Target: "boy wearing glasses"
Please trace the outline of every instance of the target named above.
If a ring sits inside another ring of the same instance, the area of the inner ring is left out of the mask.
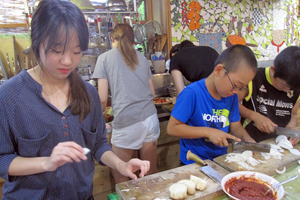
[[[219,55],[215,63],[214,71],[206,78],[193,83],[188,86],[180,93],[178,97],[170,118],[167,129],[169,135],[180,137],[180,157],[182,164],[190,164],[194,162],[186,160],[186,155],[189,149],[201,158],[213,160],[213,158],[220,156],[227,153],[228,139],[239,141],[255,142],[241,125],[240,121],[238,97],[236,93],[246,89],[249,82],[254,78],[257,68],[257,62],[252,50],[243,45],[234,45],[225,50],[222,54]],[[232,134],[229,134],[229,129]]]
[[[244,98],[240,107],[240,113],[242,117],[247,118],[242,122],[245,128],[253,139],[254,139],[258,142],[271,138],[275,138],[277,136],[274,132],[274,127],[285,127],[295,129],[297,125],[297,111],[299,106],[300,84],[299,77],[300,79],[300,48],[296,46],[290,46],[282,51],[275,59],[273,66],[266,68],[259,68],[255,77],[249,84],[249,91],[245,98]],[[294,138],[289,139],[294,146],[300,139]]]

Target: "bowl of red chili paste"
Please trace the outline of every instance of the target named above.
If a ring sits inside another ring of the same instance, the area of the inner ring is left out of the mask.
[[[285,192],[283,187],[281,186],[278,187],[269,192],[265,197],[264,194],[268,189],[278,183],[280,183],[277,180],[265,174],[251,171],[237,171],[239,172],[234,172],[224,176],[221,182],[221,186],[223,190],[227,195],[233,199],[238,200],[279,200],[283,198]]]

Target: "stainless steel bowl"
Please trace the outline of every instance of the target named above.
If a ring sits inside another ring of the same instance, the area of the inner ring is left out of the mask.
[[[108,0],[106,4],[106,8],[111,11],[125,11],[127,10],[127,6],[125,1],[123,0]]]

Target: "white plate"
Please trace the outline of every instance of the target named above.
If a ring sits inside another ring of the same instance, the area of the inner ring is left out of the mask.
[[[269,187],[271,187],[276,184],[279,183],[277,180],[265,174],[257,172],[249,171],[240,171],[236,172],[230,173],[223,177],[222,181],[221,182],[221,186],[223,190],[227,195],[233,199],[238,200],[240,200],[239,199],[229,194],[229,193],[225,188],[225,183],[229,180],[234,177],[238,178],[243,176],[248,177],[252,176],[253,177],[261,180],[264,182],[265,182],[271,186]],[[283,198],[285,193],[283,186],[282,185],[273,190],[275,190],[277,192],[277,196],[276,200],[279,200]]]

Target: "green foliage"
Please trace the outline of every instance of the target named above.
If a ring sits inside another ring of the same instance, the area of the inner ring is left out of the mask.
[[[139,18],[140,21],[142,21],[146,20],[145,11],[145,1],[142,1],[142,2],[138,8]]]

